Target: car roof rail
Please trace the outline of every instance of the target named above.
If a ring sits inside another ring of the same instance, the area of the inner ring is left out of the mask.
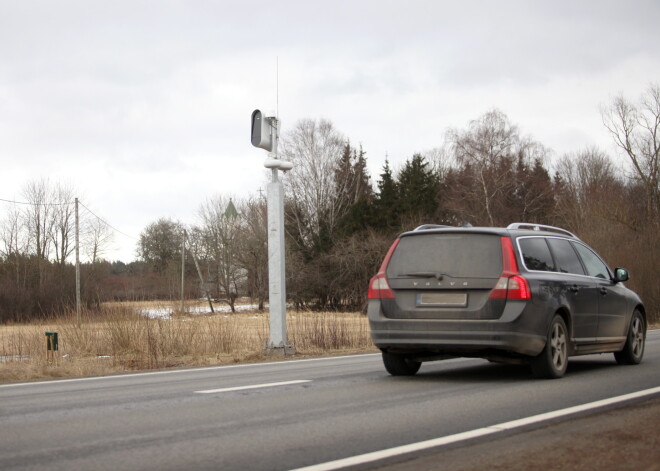
[[[430,224],[425,224],[419,226],[412,230],[414,231],[418,231],[435,229],[444,228],[449,228],[453,226],[444,225]]]
[[[531,223],[523,223],[519,222],[517,223],[513,223],[508,226],[507,225],[507,229],[524,229],[537,231],[541,231],[554,232],[566,235],[579,240],[579,239],[576,235],[565,229],[553,226]]]

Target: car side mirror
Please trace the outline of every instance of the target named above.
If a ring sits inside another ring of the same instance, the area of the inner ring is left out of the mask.
[[[629,279],[629,275],[627,270],[623,268],[616,268],[615,271],[615,275],[614,277],[616,282],[624,282],[628,280]]]

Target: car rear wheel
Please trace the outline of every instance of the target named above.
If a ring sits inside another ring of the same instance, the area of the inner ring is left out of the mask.
[[[564,320],[557,314],[553,319],[548,333],[545,347],[541,353],[537,356],[532,358],[530,362],[532,371],[535,377],[553,379],[562,377],[567,369],[568,359],[567,329]]]
[[[383,363],[388,373],[393,376],[411,376],[417,373],[421,366],[421,362],[408,359],[405,355],[382,352]]]
[[[639,310],[635,310],[632,317],[628,333],[626,342],[623,349],[619,352],[613,352],[617,363],[631,365],[640,363],[644,354],[645,338],[645,332],[646,332],[644,319]]]

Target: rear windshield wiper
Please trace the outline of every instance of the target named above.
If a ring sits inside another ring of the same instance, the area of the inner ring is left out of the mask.
[[[442,280],[444,276],[446,276],[447,275],[440,272],[410,272],[412,273],[407,273],[402,276],[404,276],[424,278],[434,278],[434,277],[439,280]]]

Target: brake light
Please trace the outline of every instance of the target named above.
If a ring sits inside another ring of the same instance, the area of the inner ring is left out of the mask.
[[[531,292],[527,280],[519,275],[509,275],[505,276],[503,275],[498,281],[495,287],[491,292],[489,296],[490,299],[500,299],[523,300],[531,299]]]
[[[371,279],[369,283],[368,294],[368,299],[394,299],[395,297],[387,281],[386,274],[386,269],[392,255],[398,244],[400,239],[396,239],[388,251],[377,274],[373,277]]]
[[[500,299],[527,300],[531,299],[531,291],[528,283],[526,279],[520,275],[511,241],[509,237],[502,237],[501,240],[502,251],[503,271],[501,276],[489,296],[490,299]]]
[[[395,297],[387,282],[386,278],[384,273],[379,273],[370,280],[368,294],[368,299],[394,299]]]
[[[524,300],[531,299],[531,292],[529,288],[529,285],[526,279],[519,275],[515,275],[509,278],[508,294],[508,299],[519,299]]]

